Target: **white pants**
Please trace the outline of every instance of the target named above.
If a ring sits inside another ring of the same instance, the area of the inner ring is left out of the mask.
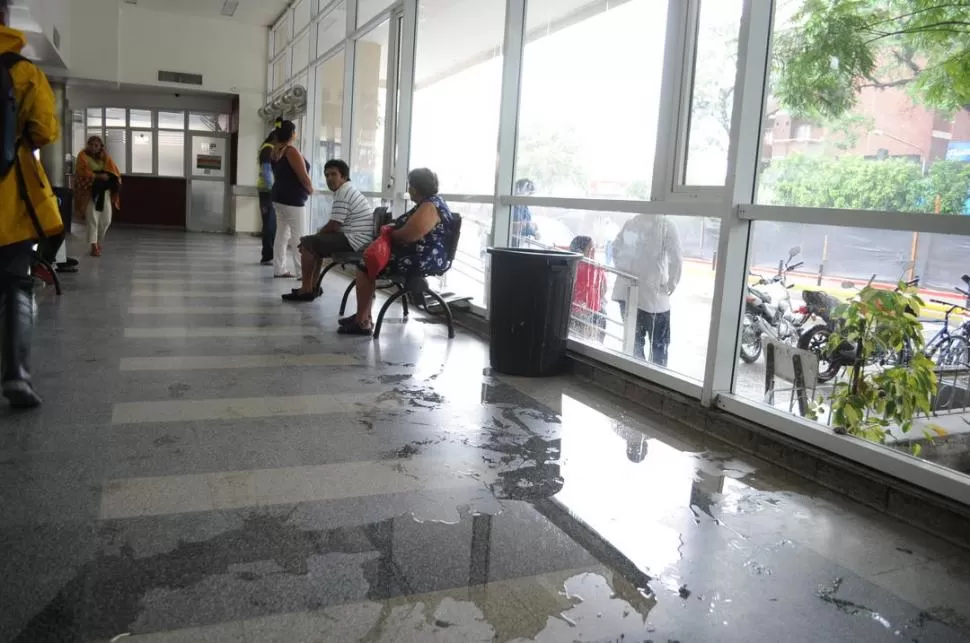
[[[292,255],[295,275],[301,275],[301,262],[298,248],[301,238],[305,233],[305,225],[306,211],[305,207],[291,206],[273,202],[276,211],[277,225],[274,247],[274,275],[282,275],[290,271],[288,263],[288,250]]]
[[[93,199],[88,203],[86,211],[86,221],[88,244],[99,244],[103,242],[107,231],[112,221],[113,207],[111,202],[110,195],[106,195],[103,212],[96,211]]]

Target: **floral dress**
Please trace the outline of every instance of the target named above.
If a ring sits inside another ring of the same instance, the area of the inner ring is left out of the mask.
[[[438,196],[433,196],[426,199],[397,219],[393,225],[398,229],[402,227],[422,204],[429,202],[437,209],[440,221],[425,237],[410,245],[393,247],[389,267],[392,272],[404,274],[435,274],[443,272],[447,267],[448,257],[447,247],[449,238],[454,226],[454,218],[444,200]]]

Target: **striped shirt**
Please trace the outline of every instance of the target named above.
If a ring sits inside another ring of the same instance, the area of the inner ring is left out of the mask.
[[[359,250],[373,241],[374,229],[373,209],[367,199],[348,180],[334,193],[331,220],[341,224],[340,230],[346,237],[353,250]]]

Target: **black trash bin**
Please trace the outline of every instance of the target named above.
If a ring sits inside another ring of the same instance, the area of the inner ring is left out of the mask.
[[[581,254],[552,250],[501,248],[492,248],[487,251],[491,254],[490,323],[490,362],[493,369],[502,374],[533,377],[554,375],[562,372],[565,366],[571,304],[577,269]]]

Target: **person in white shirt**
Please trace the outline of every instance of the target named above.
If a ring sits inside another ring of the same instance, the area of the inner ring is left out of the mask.
[[[646,336],[650,337],[650,362],[666,367],[670,340],[670,297],[680,281],[682,270],[682,250],[676,227],[665,215],[640,214],[626,222],[613,243],[613,258],[615,267],[638,278],[638,290],[634,356],[645,360]],[[629,280],[618,278],[614,287],[613,300],[619,302],[622,313],[626,316],[630,285]]]
[[[361,251],[374,240],[374,214],[370,203],[350,181],[348,164],[342,160],[330,159],[324,166],[324,174],[328,188],[334,193],[330,220],[317,234],[302,237],[300,243],[302,275],[302,287],[282,296],[283,301],[303,302],[315,300],[320,294],[315,288],[323,267],[323,260],[331,257],[336,253]]]

